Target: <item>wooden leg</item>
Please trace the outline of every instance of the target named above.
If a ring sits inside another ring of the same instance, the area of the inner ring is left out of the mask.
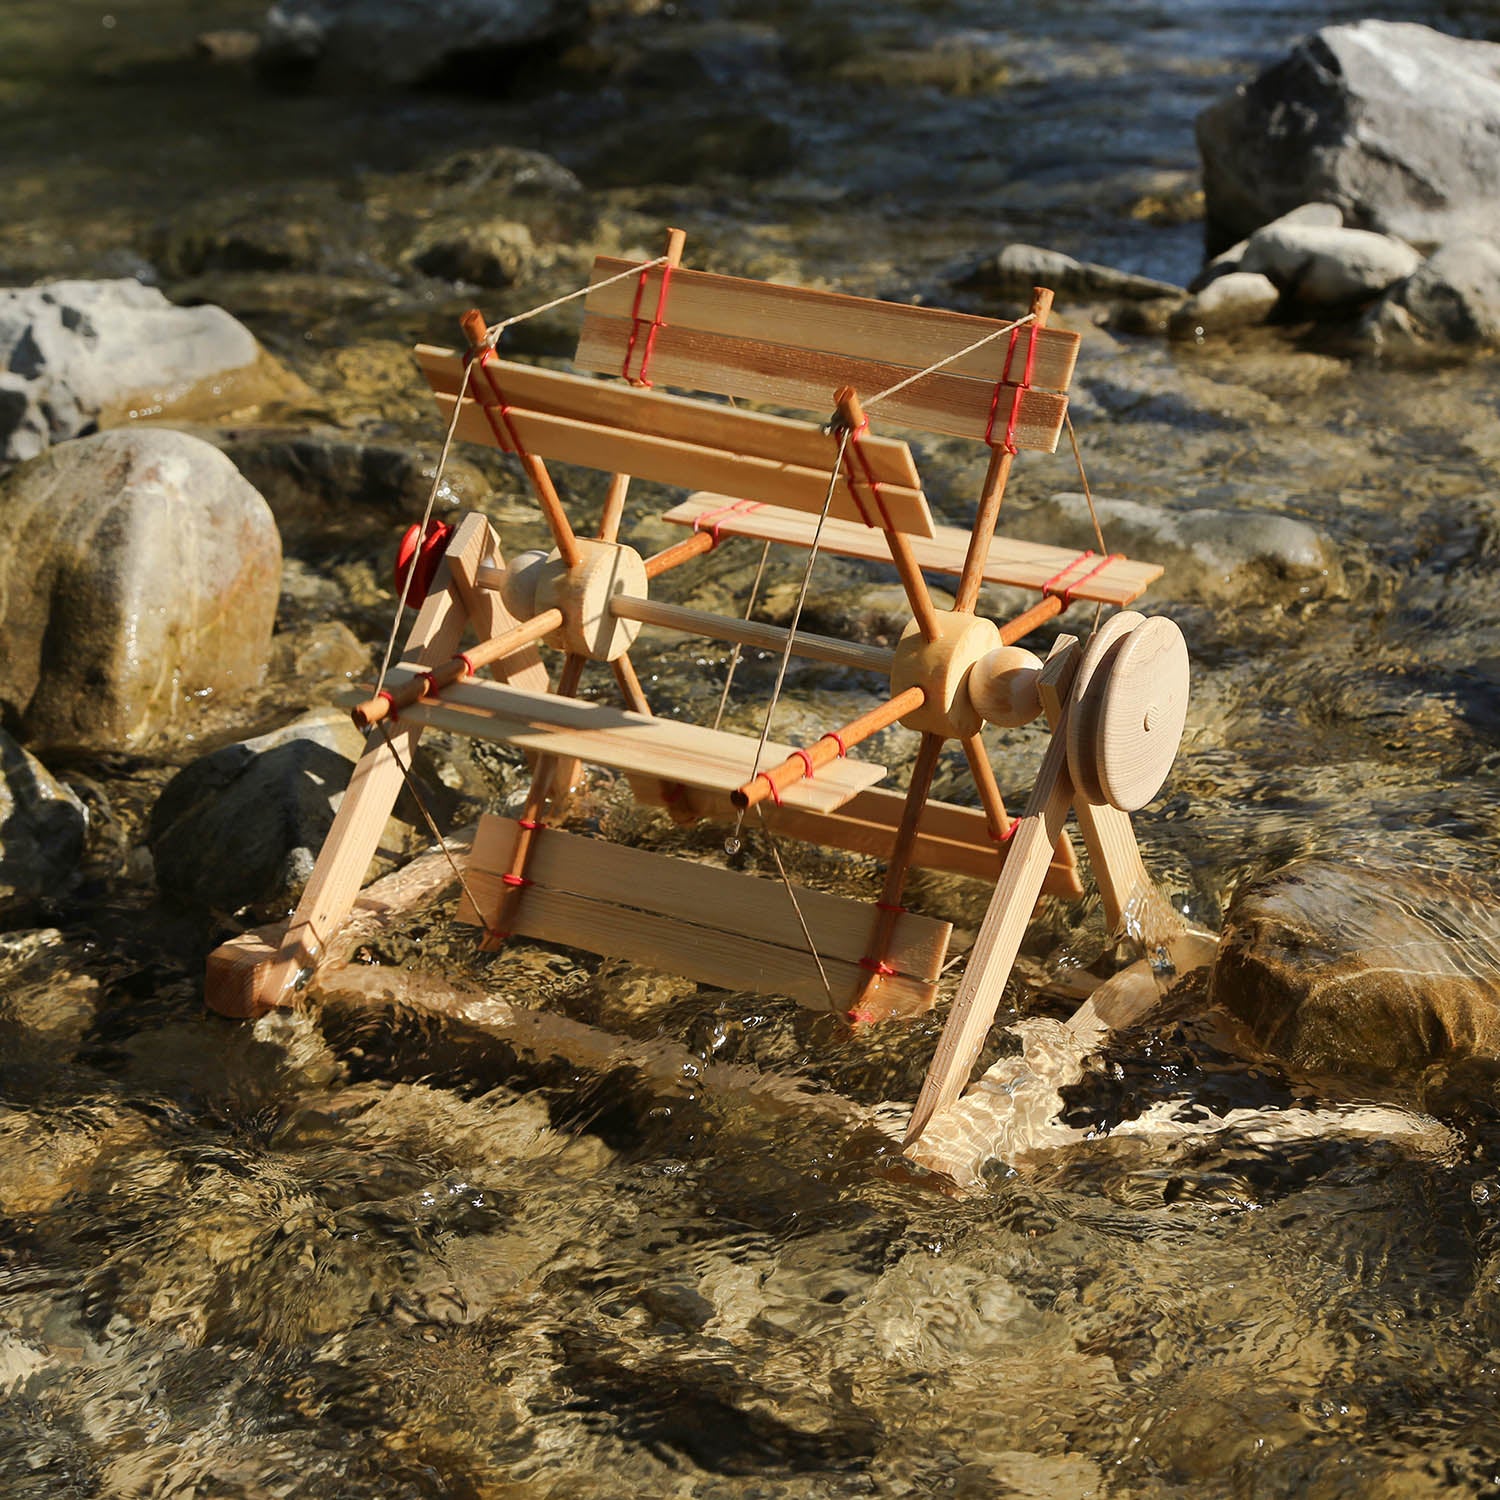
[[[998,841],[1005,837],[1013,821],[1007,813],[980,736],[976,733],[961,742],[989,824],[991,838]],[[1074,879],[1074,889],[1059,892],[1057,886],[1066,881],[1070,872],[1076,872],[1078,860],[1071,840],[1065,828],[1059,836],[1054,854],[1057,879],[1049,882],[1055,894],[1082,895],[1082,886]]]
[[[881,972],[901,907],[901,899],[921,819],[944,742],[944,736],[924,732],[914,763],[902,817],[893,842],[874,926],[862,965],[867,974],[849,1014],[854,1022],[864,1024],[881,1020],[896,1012],[882,1001]]]
[[[993,1021],[1049,866],[1053,848],[1064,825],[1073,793],[1068,773],[1065,733],[1055,727],[1038,778],[1016,831],[997,886],[969,956],[963,982],[930,1067],[908,1129],[905,1144],[914,1144],[931,1118],[955,1100],[966,1083]],[[1049,674],[1058,682],[1063,702],[1079,656],[1076,640],[1066,638],[1048,661]]]
[[[245,958],[224,948],[210,956],[205,984],[205,1002],[219,1013],[248,1019],[289,1003],[299,975],[314,966],[323,948],[346,918],[366,876],[403,782],[403,765],[409,766],[421,733],[420,726],[399,724],[374,731],[355,770],[280,948],[272,957]],[[460,567],[471,574],[495,548],[494,534],[482,517],[469,517],[455,535],[407,641],[403,659],[428,667],[445,661],[457,651],[469,620],[455,575]]]

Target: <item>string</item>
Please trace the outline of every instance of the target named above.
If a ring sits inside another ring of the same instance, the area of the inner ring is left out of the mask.
[[[441,449],[418,533],[418,537],[424,537],[434,509],[470,378],[472,362],[465,362],[463,375],[457,394],[452,415]],[[379,696],[384,686],[393,655],[402,618],[421,556],[420,545],[414,551],[407,568],[400,596],[394,613],[373,696]]]
[[[484,343],[488,347],[493,348],[501,335],[507,328],[551,310],[622,280],[642,274],[656,267],[667,263],[668,257],[662,256],[642,264],[634,264],[626,270],[600,281],[591,283],[574,291],[507,318],[487,327]]]
[[[872,406],[953,363],[1005,334],[1035,321],[1036,314],[1028,313],[1022,317],[998,328],[941,360],[933,363],[863,401],[863,406],[867,410]]]
[[[1077,436],[1071,418],[1071,413],[1065,408],[1064,417],[1079,477],[1090,515],[1099,549],[1109,560],[1110,556],[1103,535],[1102,528],[1086,473]],[[1097,603],[1091,629],[1097,630],[1104,607],[1102,601]]]
[[[712,727],[717,731],[720,727],[726,708],[734,676],[742,654],[741,643],[735,642]],[[747,621],[751,618],[757,599],[770,551],[770,544],[768,540],[764,545],[759,564],[749,594],[744,616]]]
[[[846,425],[840,424],[840,435],[837,453],[830,473],[827,491],[809,549],[808,557],[774,685],[763,723],[748,784],[759,776],[761,760],[779,701],[825,524],[840,476],[851,432]],[[726,851],[733,854],[738,852],[745,811],[742,807],[738,813],[733,834],[726,842]]]
[[[765,821],[763,804],[757,804],[756,811],[779,874],[790,900],[809,952],[813,958],[829,1001],[830,1009],[836,1008],[830,982],[801,907],[795,888],[789,878],[780,855],[778,846],[769,826]]]

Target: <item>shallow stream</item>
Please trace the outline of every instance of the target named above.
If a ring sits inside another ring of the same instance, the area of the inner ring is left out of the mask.
[[[96,813],[84,879],[0,936],[0,1494],[20,1496],[1309,1496],[1500,1494],[1500,1094],[1487,1070],[1427,1077],[1377,1099],[1252,1058],[1192,992],[1118,1043],[1068,1096],[1068,1122],[1100,1133],[952,1200],[901,1170],[889,1139],[845,1110],[787,1101],[778,1078],[872,1111],[915,1094],[942,1016],[856,1034],[789,1004],[710,990],[577,953],[521,945],[489,962],[437,911],[370,956],[450,974],[659,1049],[662,1067],[543,1064],[494,1034],[376,1005],[238,1026],[201,1010],[201,955],[230,926],[156,902],[140,823],[171,770],[209,745],[289,717],[330,688],[293,670],[302,646],[342,619],[373,649],[390,603],[377,584],[406,515],[345,493],[289,522],[282,666],[253,705],[208,705],[193,741],[60,767]],[[307,402],[274,420],[437,453],[438,427],[405,352],[416,339],[446,342],[475,294],[412,269],[407,252],[428,231],[485,216],[484,147],[545,149],[586,189],[526,200],[537,255],[526,283],[489,295],[492,318],[578,285],[595,250],[654,253],[666,223],[687,229],[689,264],[996,312],[961,272],[1015,239],[1182,284],[1200,260],[1194,114],[1313,25],[1360,16],[1353,4],[702,1],[445,92],[269,90],[244,66],[194,56],[195,33],[255,23],[260,7],[198,0],[7,0],[0,12],[0,281],[143,274],[175,298],[223,304],[308,383]],[[1493,496],[1500,441],[1495,360],[1413,369],[1354,362],[1296,327],[1192,346],[1111,330],[1062,299],[1058,316],[1085,333],[1075,411],[1093,488],[1105,497],[1296,517],[1323,538],[1325,567],[1304,578],[1164,580],[1145,601],[1183,624],[1195,657],[1188,739],[1164,796],[1135,821],[1148,862],[1178,906],[1212,927],[1237,883],[1307,851],[1491,873],[1500,849],[1500,551]],[[1102,953],[1094,901],[1043,912],[1010,995],[1019,1012],[1064,1014],[1043,985]],[[712,717],[726,656],[663,636],[647,684],[662,711]],[[795,670],[776,734],[796,741],[872,703],[869,683],[811,666]],[[542,536],[515,475],[465,454],[466,475],[514,552]],[[936,509],[962,521],[983,467],[957,444],[921,449]],[[601,775],[580,815],[648,846],[677,837]],[[830,561],[817,629],[880,616],[871,576]],[[451,750],[447,780],[491,801],[521,785],[519,759]],[[1382,14],[1500,40],[1500,11],[1475,3],[1389,5]],[[1077,479],[1068,461],[1030,457],[1006,502],[1018,525]],[[913,900],[973,932],[988,894],[974,883],[919,877]],[[878,867],[794,847],[797,878],[873,897]],[[735,609],[756,554],[727,547],[706,564],[693,602]],[[775,664],[742,664],[728,722],[755,730]],[[1041,740],[994,746],[1006,795],[1024,798]],[[520,352],[564,357],[575,326],[562,314],[527,326]],[[659,546],[669,533],[641,494],[639,536]],[[938,792],[967,796],[959,760],[947,759]],[[912,746],[893,733],[878,748],[899,768]]]

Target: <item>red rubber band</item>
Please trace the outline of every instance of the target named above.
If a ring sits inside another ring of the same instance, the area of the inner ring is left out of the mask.
[[[476,670],[468,654],[460,652],[456,654],[453,659],[462,663],[465,676],[472,677],[476,675]]]
[[[839,758],[847,758],[847,748],[843,739],[838,732],[831,731],[824,734],[821,738],[833,740],[837,747]]]
[[[703,513],[692,522],[692,529],[695,533],[707,527],[716,546],[720,539],[720,524],[717,518],[733,514],[748,514],[764,507],[765,502],[758,502],[741,500]],[[715,523],[710,527],[709,522]]]
[[[898,914],[907,912],[909,910],[904,905],[877,900],[874,904],[877,909]]]
[[[778,809],[782,806],[782,798],[774,781],[768,773],[761,773],[759,779],[766,780],[769,790],[769,794]]]
[[[620,375],[632,384],[649,388],[654,384],[646,375],[658,332],[665,323],[664,313],[673,265],[663,264],[655,314],[649,325],[639,373],[633,379],[629,373],[629,364],[644,320],[640,315],[640,309],[652,266],[648,266],[641,271],[632,305],[631,315],[632,323]]]
[[[1011,822],[1004,832],[997,834],[991,833],[992,840],[999,844],[1008,843],[1014,835],[1020,824],[1020,818]]]
[[[1021,381],[1015,388],[1004,446],[1007,453],[1014,455],[1017,450],[1014,438],[1024,392],[1030,387],[1034,368],[1037,329],[1033,321],[1028,330],[1029,335],[1025,370]]]
[[[523,460],[529,456],[510,417],[511,410],[498,383],[489,367],[494,356],[492,349],[486,349],[479,359],[480,368],[495,399],[495,406],[480,402],[495,438],[502,451],[506,451],[506,438],[502,436],[495,414],[498,409],[499,418],[509,439],[510,451]]]
[[[862,1008],[857,1008],[846,1011],[846,1017],[853,1025],[869,1024],[874,1022],[877,1018],[874,1011]]]
[[[896,969],[884,961],[865,957],[859,960],[859,966],[879,976],[891,976],[897,973]]]
[[[808,752],[802,749],[793,749],[790,755],[801,759],[805,768],[804,779],[812,779],[816,772]]]
[[[530,819],[516,819],[518,827],[529,830],[540,830],[546,827],[545,823]]]
[[[857,460],[863,473],[864,482],[878,509],[882,530],[895,531],[879,483],[858,439],[868,430],[868,417],[858,429],[851,429],[844,460],[847,473],[846,482],[864,524],[873,528],[877,523],[871,520],[869,513],[859,494],[853,464]]]
[[[496,929],[485,929],[485,935],[486,939],[498,942],[503,942],[509,939],[512,934],[508,931]]]
[[[993,446],[993,429],[1003,386],[1009,382],[1012,362],[1020,331],[1018,327],[1011,329],[1008,347],[1001,375],[994,385],[984,440],[987,445]]]
[[[440,686],[436,681],[434,674],[430,669],[421,673],[423,685],[422,697],[436,696],[440,690]]]
[[[1062,594],[1065,604],[1070,605],[1075,595],[1080,588],[1104,569],[1111,562],[1123,559],[1124,554],[1108,554],[1087,573],[1072,582]]]
[[[1054,585],[1075,567],[1096,555],[1091,548],[1078,554],[1041,586],[1041,592],[1044,597],[1054,592]],[[1066,602],[1070,602],[1065,592],[1063,596]]]
[[[388,706],[388,713],[386,717],[393,722],[399,720],[399,710],[391,691],[382,689],[376,695],[377,699],[384,699]]]
[[[518,874],[506,873],[501,876],[502,883],[510,887],[518,888],[532,885],[532,881]]]

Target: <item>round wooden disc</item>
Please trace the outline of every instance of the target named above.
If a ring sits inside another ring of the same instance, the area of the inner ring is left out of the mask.
[[[1122,639],[1143,622],[1144,617],[1135,611],[1122,611],[1107,619],[1089,639],[1073,681],[1067,725],[1067,754],[1070,777],[1076,790],[1085,800],[1096,804],[1105,800],[1095,764],[1095,726],[1102,688],[1101,667]]]
[[[1094,760],[1103,797],[1115,808],[1129,813],[1145,806],[1158,794],[1172,767],[1182,738],[1188,702],[1190,672],[1188,652],[1181,630],[1172,620],[1154,616],[1130,633],[1115,652],[1107,670],[1094,727]]]

